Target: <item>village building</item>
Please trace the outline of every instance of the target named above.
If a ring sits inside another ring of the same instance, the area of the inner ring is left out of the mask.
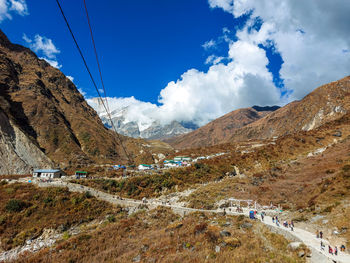
[[[138,166],[139,171],[140,170],[150,170],[152,168],[151,165],[141,164]]]
[[[176,156],[175,158],[174,156],[174,161],[177,162],[182,162],[186,161],[187,162],[191,162],[192,160],[192,158],[191,157],[183,156]]]
[[[85,171],[76,171],[75,174],[75,176],[77,179],[82,178],[87,178],[87,172]]]
[[[35,169],[33,172],[33,177],[48,178],[62,178],[60,177],[65,176],[65,173],[62,171],[58,169]]]

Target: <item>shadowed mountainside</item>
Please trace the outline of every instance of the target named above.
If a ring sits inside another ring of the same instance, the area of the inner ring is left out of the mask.
[[[34,158],[40,157],[45,159],[44,154],[62,168],[78,164],[83,165],[91,163],[106,163],[127,162],[126,156],[114,132],[105,127],[96,113],[86,102],[73,83],[59,70],[51,66],[44,60],[39,59],[30,49],[10,43],[4,33],[0,31],[0,109],[4,120],[8,119],[6,129],[18,129],[28,141],[27,146],[32,149],[36,148]],[[7,166],[8,172],[0,170],[2,173],[19,172],[28,172],[32,166],[53,166],[48,158],[41,163],[29,162],[23,156],[23,143],[12,148],[12,156],[1,155],[1,166]],[[145,141],[120,136],[124,143],[132,160],[136,162],[153,162],[152,150],[145,146]],[[15,156],[28,165],[20,171],[11,168]],[[7,134],[2,134],[6,138],[12,138],[12,142],[6,142],[10,145],[15,145],[16,139]],[[10,147],[1,142],[0,149],[6,149]],[[2,133],[4,133],[4,129],[2,125]],[[26,153],[31,150],[26,149]]]

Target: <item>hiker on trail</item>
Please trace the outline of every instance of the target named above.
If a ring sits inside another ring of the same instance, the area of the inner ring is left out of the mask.
[[[321,230],[319,233],[320,235],[321,240],[323,237],[323,232]]]
[[[337,255],[338,254],[338,250],[336,246],[334,249],[334,254]]]
[[[294,228],[291,222],[290,227],[291,231],[294,231]]]
[[[325,245],[323,244],[322,239],[320,244],[321,246],[321,250],[324,250]]]
[[[294,223],[292,219],[291,221],[291,225],[294,229]]]
[[[318,229],[316,232],[316,237],[319,238],[320,236]]]
[[[275,223],[275,217],[273,215],[272,220],[272,222]]]
[[[224,207],[223,215],[225,216],[226,215],[226,211]]]
[[[264,213],[262,211],[261,216],[261,220],[264,221]]]
[[[333,248],[332,250],[331,246],[328,245],[329,249],[329,254],[333,255]]]
[[[343,243],[340,248],[341,251],[344,252],[345,252],[345,247]]]

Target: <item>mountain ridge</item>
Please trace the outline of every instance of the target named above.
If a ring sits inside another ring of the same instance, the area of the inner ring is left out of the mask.
[[[222,143],[226,141],[231,134],[233,130],[235,130],[245,126],[265,116],[270,113],[279,108],[278,106],[268,106],[262,107],[258,106],[254,106],[249,108],[238,109],[224,115],[214,120],[194,131],[186,134],[163,140],[166,142],[177,148],[189,148],[213,145]]]
[[[241,109],[234,111],[215,120],[195,131],[188,134],[164,140],[175,148],[181,149],[214,145],[224,143],[266,139],[272,138],[299,131],[308,131],[316,128],[326,123],[337,119],[343,116],[350,111],[350,75],[342,79],[320,86],[302,99],[298,101],[294,101],[263,116],[241,124],[233,127],[224,122],[233,114],[241,121],[239,116],[247,109]],[[215,128],[219,135],[213,138]],[[260,110],[265,107],[253,106]]]

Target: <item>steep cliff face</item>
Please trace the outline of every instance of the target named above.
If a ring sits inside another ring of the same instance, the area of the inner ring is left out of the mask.
[[[84,165],[94,162],[101,163],[112,162],[127,163],[127,158],[115,133],[104,126],[97,114],[86,102],[73,83],[57,69],[52,67],[45,61],[40,59],[31,51],[24,47],[10,43],[6,36],[0,31],[0,97],[1,101],[0,108],[9,120],[2,125],[3,130],[13,129],[12,136],[19,130],[24,134],[18,136],[26,136],[33,145],[53,161],[56,165],[60,165],[62,168],[78,164]],[[144,151],[140,154],[143,142],[125,137],[119,136],[127,146],[128,153],[132,159],[139,159],[142,154],[142,160],[152,161],[152,154]],[[6,149],[5,144],[1,144],[0,149]],[[2,161],[2,166],[6,165],[6,161]],[[24,162],[30,165],[27,161],[23,158]]]
[[[36,144],[32,142],[28,136],[8,118],[6,114],[1,110],[0,115],[0,174],[28,174],[32,172],[32,168],[50,168],[53,166],[53,162],[40,150]]]

